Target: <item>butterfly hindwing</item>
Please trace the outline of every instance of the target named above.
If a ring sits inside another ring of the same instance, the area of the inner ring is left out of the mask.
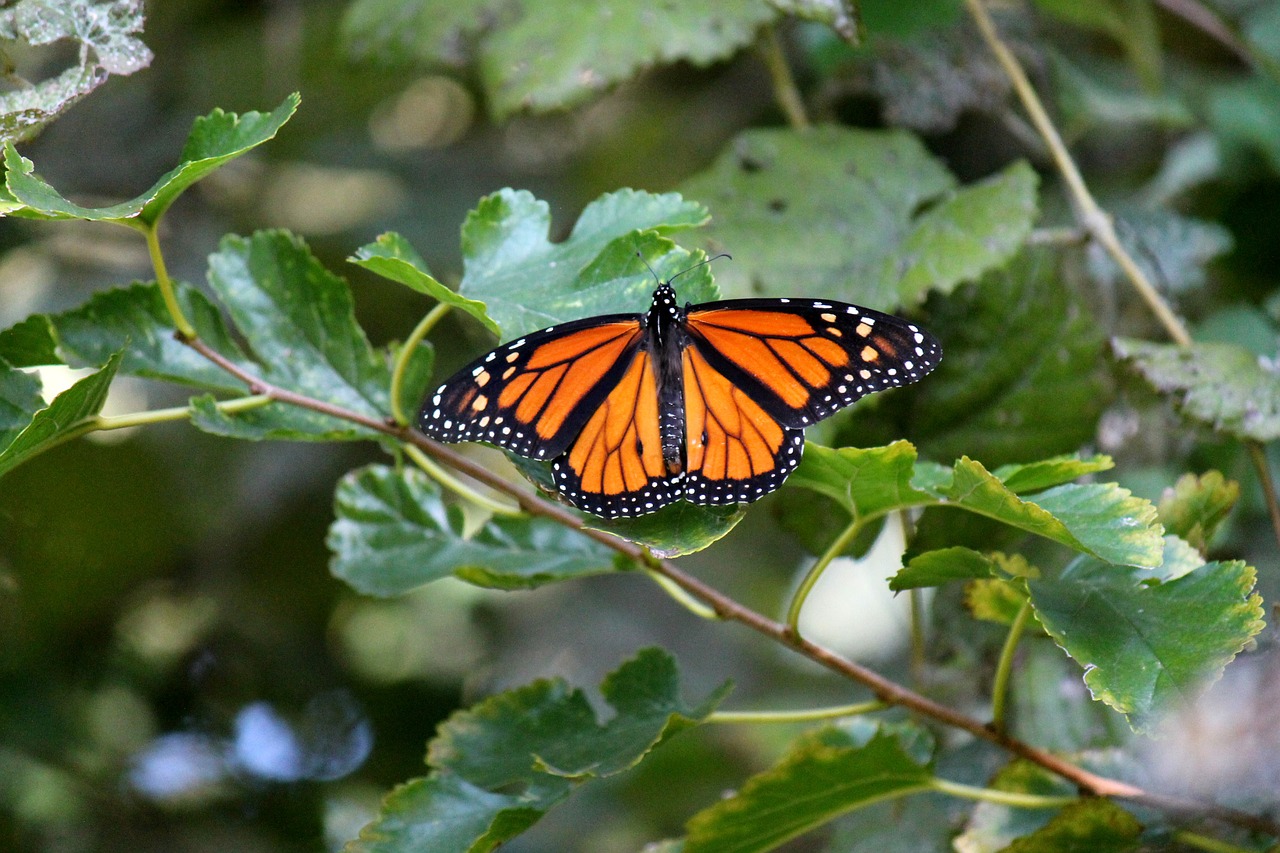
[[[824,418],[868,394],[919,380],[939,362],[942,350],[933,336],[902,318],[853,305],[823,300],[785,299],[751,299],[707,303],[689,308],[684,327],[705,359],[785,427],[801,428]]]
[[[635,355],[622,378],[593,413],[569,448],[552,463],[553,482],[570,503],[588,512],[605,517],[629,517],[654,511],[680,498],[683,493],[682,473],[669,473],[663,456],[659,427],[660,403],[650,353],[642,349]]]
[[[743,389],[710,364],[699,346],[693,345],[685,349],[682,357],[685,410],[687,472],[684,498],[694,503],[717,505],[754,501],[778,488],[799,463],[803,450],[803,429],[783,426],[771,416]]]
[[[551,458],[561,453],[580,432],[590,416],[624,375],[643,336],[638,315],[611,315],[570,322],[536,332],[502,346],[464,368],[438,388],[425,402],[419,417],[419,427],[430,437],[444,442],[485,441],[530,458]]]

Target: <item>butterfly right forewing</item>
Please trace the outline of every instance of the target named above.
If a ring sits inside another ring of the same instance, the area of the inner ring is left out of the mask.
[[[612,315],[571,322],[535,332],[496,349],[459,371],[426,399],[419,416],[419,426],[427,436],[444,442],[485,441],[526,457],[548,460],[562,453],[625,374],[634,358],[643,334],[638,315]]]

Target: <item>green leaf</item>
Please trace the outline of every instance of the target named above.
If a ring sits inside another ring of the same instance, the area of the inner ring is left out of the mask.
[[[679,501],[652,513],[631,519],[604,519],[573,509],[580,516],[587,527],[603,531],[646,546],[657,556],[671,558],[701,551],[726,535],[745,517],[747,510],[743,505],[715,506],[701,506]],[[507,452],[508,461],[549,497],[558,500],[558,492],[552,479],[550,463],[529,459]]]
[[[895,266],[899,273],[896,292],[904,303],[920,302],[931,289],[947,294],[962,282],[975,280],[988,270],[1003,266],[1020,250],[1038,213],[1037,195],[1038,175],[1025,161],[1018,161],[999,174],[953,192],[917,219],[910,233],[903,242]]]
[[[16,369],[0,358],[0,453],[10,446],[14,440],[32,421],[35,414],[45,406],[41,393],[42,386],[38,376]]]
[[[806,442],[805,452],[800,465],[788,480],[788,485],[812,490],[835,500],[854,518],[865,519],[901,508],[934,502],[934,496],[913,486],[912,479],[916,462],[916,449],[909,441],[898,441],[885,447],[873,448],[831,448]]]
[[[331,572],[361,592],[381,596],[397,595],[440,578],[454,576],[480,586],[508,589],[533,587],[559,580],[612,571],[618,568],[613,552],[573,531],[537,518],[492,518],[472,535],[466,535],[462,510],[442,503],[439,487],[420,471],[375,465],[352,471],[339,482],[335,497],[335,518],[326,540],[332,555]]]
[[[1215,259],[1231,251],[1234,243],[1230,231],[1222,224],[1183,215],[1169,208],[1157,208],[1115,211],[1117,232],[1120,241],[1143,272],[1163,289],[1175,293],[1183,293],[1205,287],[1207,281],[1205,267]],[[1109,286],[1115,286],[1127,279],[1108,253],[1099,250],[1089,252],[1090,270],[1094,277]]]
[[[1020,499],[979,463],[964,457],[956,463],[953,482],[943,495],[950,503],[1044,537],[1112,563],[1145,567],[1159,566],[1162,552],[1162,529],[1156,521],[1155,506],[1115,484],[1062,485],[1038,494],[1032,499]]]
[[[62,364],[62,359],[57,355],[55,338],[47,318],[43,315],[33,315],[11,327],[0,332],[0,359],[15,367],[32,367]]]
[[[483,199],[463,225],[462,243],[465,271],[459,293],[483,301],[505,340],[569,320],[607,313],[638,313],[647,310],[656,281],[635,255],[638,250],[664,280],[694,264],[696,259],[661,236],[705,223],[708,211],[676,194],[653,195],[631,189],[600,196],[583,211],[568,238],[554,245],[549,238],[550,206],[524,191],[504,190]],[[707,267],[703,267],[679,279],[681,298],[694,303],[716,298]]]
[[[1208,471],[1204,475],[1184,474],[1172,488],[1165,490],[1158,505],[1159,517],[1167,532],[1184,540],[1203,554],[1206,550],[1208,542],[1224,521],[1241,496],[1238,482],[1225,479],[1219,471]]]
[[[696,814],[689,822],[684,853],[748,853],[770,850],[845,813],[881,800],[928,790],[932,774],[928,766],[893,731],[871,727],[831,728],[803,736],[777,766],[748,780],[737,793]]]
[[[1112,343],[1117,356],[1130,362],[1156,390],[1174,397],[1184,415],[1227,435],[1267,442],[1280,437],[1280,378],[1269,362],[1263,363],[1256,355],[1237,345],[1218,343],[1195,343],[1189,346],[1151,343],[1134,339],[1121,338]]]
[[[346,848],[349,853],[388,853],[412,849],[441,853],[487,851],[525,830],[582,783],[630,769],[671,735],[704,719],[728,693],[726,684],[694,707],[680,700],[678,690],[678,673],[673,658],[658,649],[645,649],[606,678],[600,690],[613,711],[607,723],[600,724],[584,693],[558,680],[544,680],[491,697],[446,721],[427,750],[431,774],[400,787],[388,797],[379,816]]]
[[[950,460],[966,454],[992,466],[1072,452],[1095,439],[1098,420],[1109,399],[1109,380],[1101,326],[1057,274],[1058,257],[1044,250],[1026,250],[1005,269],[985,276],[976,286],[964,288],[947,299],[930,301],[927,328],[943,341],[947,355],[929,380],[896,399],[887,400],[879,410],[861,414],[856,422],[842,427],[838,435],[849,443],[865,443],[880,414],[897,416],[868,440],[875,442],[881,434],[902,435],[907,427],[924,457]]]
[[[1034,612],[1056,642],[1085,669],[1084,680],[1095,698],[1127,715],[1131,726],[1140,731],[1152,728],[1159,713],[1188,705],[1206,686],[1219,677],[1224,667],[1263,626],[1260,596],[1252,592],[1256,570],[1238,561],[1205,563],[1191,547],[1175,537],[1167,537],[1163,566],[1157,574],[1108,564],[1086,557],[1078,558],[1056,578],[1028,581]]]
[[[670,559],[704,550],[727,535],[748,514],[745,505],[737,504],[726,506],[699,506],[682,500],[656,512],[635,518],[607,520],[586,515],[586,525],[643,545],[659,558]]]
[[[500,3],[493,0],[464,0],[444,6],[424,0],[357,0],[349,7],[343,26],[345,40],[354,56],[387,64],[474,64],[494,118],[502,119],[519,110],[549,111],[580,103],[659,63],[685,62],[702,67],[723,60],[754,41],[757,31],[779,16],[765,0],[691,0],[664,7],[658,15],[646,5],[592,0]]]
[[[1017,163],[993,178],[958,190],[953,177],[912,136],[900,131],[869,131],[821,126],[810,131],[758,130],[745,132],[711,169],[683,184],[685,194],[708,201],[716,214],[703,242],[708,251],[733,250],[738,259],[721,273],[726,289],[736,294],[806,295],[838,298],[882,308],[918,301],[932,288],[948,292],[957,285],[1005,264],[1020,248],[1036,216],[1036,174],[1026,163]]]
[[[154,283],[136,283],[130,286],[96,293],[82,307],[46,317],[57,338],[58,349],[69,365],[78,366],[101,364],[112,352],[123,351],[120,372],[146,378],[181,383],[208,390],[237,394],[246,392],[243,384],[195,350],[176,339],[174,326],[159,287]],[[178,282],[175,286],[175,298],[202,341],[240,367],[252,372],[254,365],[244,355],[229,333],[216,306],[194,287]]]
[[[182,152],[180,164],[160,178],[149,190],[132,200],[101,208],[86,208],[67,200],[35,174],[32,162],[20,156],[11,144],[6,143],[4,154],[7,187],[14,198],[27,206],[30,212],[44,218],[128,222],[134,220],[152,226],[183,191],[222,165],[274,137],[282,125],[292,116],[301,99],[295,92],[270,114],[249,112],[241,116],[218,109],[196,120]]]
[[[0,476],[30,458],[80,434],[79,429],[85,421],[100,413],[122,356],[118,353],[111,356],[100,370],[80,380],[57,396],[48,406],[37,411],[26,426],[19,431],[0,450]],[[24,388],[20,381],[7,376],[2,387],[7,402],[30,403],[29,386]],[[11,410],[7,420],[12,420],[16,414]],[[4,431],[11,434],[15,431],[12,427]]]
[[[373,349],[355,319],[353,301],[346,282],[328,272],[299,239],[285,232],[264,231],[247,238],[228,235],[210,258],[209,281],[257,360],[260,377],[275,385],[379,420],[388,416],[390,374],[385,360]],[[193,422],[212,433],[244,438],[282,438],[325,440],[377,437],[378,433],[342,420],[280,403],[231,416],[216,411],[206,402],[198,405]]]
[[[0,140],[18,141],[32,137],[50,122],[113,75],[127,75],[150,65],[152,53],[136,35],[143,28],[144,12],[142,5],[95,0],[15,0],[0,11],[0,39],[38,46],[64,41],[77,49],[66,53],[77,58],[75,62],[53,75],[35,82],[20,80],[10,67],[7,74],[10,84],[0,98]]]
[[[405,285],[442,303],[466,312],[482,323],[494,335],[501,333],[499,327],[489,316],[484,303],[464,297],[442,285],[427,272],[425,263],[413,247],[400,235],[394,232],[388,232],[379,236],[376,241],[359,248],[349,260],[354,263],[379,275]]]
[[[912,558],[889,581],[890,589],[896,592],[911,589],[941,586],[952,581],[994,577],[996,573],[996,564],[991,558],[972,549],[957,546],[925,552]]]
[[[1236,147],[1256,151],[1264,157],[1273,172],[1280,173],[1280,113],[1273,108],[1280,97],[1280,82],[1263,75],[1255,75],[1214,87],[1207,106],[1210,122],[1219,137]]]
[[[1033,833],[1014,840],[1003,850],[1009,853],[1062,853],[1067,850],[1091,853],[1125,853],[1142,849],[1141,841],[1142,825],[1134,816],[1110,800],[1095,797],[1082,799],[1067,805],[1043,827]]]
[[[955,849],[969,851],[1003,851],[1011,843],[1044,827],[1054,816],[1054,810],[1021,808],[989,801],[981,801],[974,808],[963,831],[955,840]],[[1024,760],[1015,760],[1001,769],[987,787],[1000,791],[1041,796],[1065,796],[1074,793],[1069,785],[1037,765]]]
[[[1012,625],[1029,597],[1023,580],[1011,580],[1003,578],[972,579],[964,588],[964,605],[976,619],[993,622],[1004,625]]]
[[[898,286],[908,265],[904,245],[924,205],[941,200],[955,185],[955,180],[913,135],[900,131],[870,131],[821,125],[804,132],[782,129],[756,129],[741,134],[709,170],[682,184],[683,194],[707,202],[716,215],[702,242],[707,251],[731,251],[736,259],[719,272],[723,289],[737,297],[757,294],[837,298],[889,311],[902,301]]]
[[[1159,30],[1152,4],[1146,0],[1096,0],[1090,3],[1075,3],[1070,0],[1036,0],[1036,5],[1048,13],[1079,26],[1105,33],[1111,37],[1124,49],[1131,64],[1146,88],[1155,90],[1160,84],[1162,51],[1160,45]]]
[[[991,472],[1011,491],[1018,493],[1033,492],[1069,482],[1083,476],[1111,469],[1115,466],[1111,457],[1099,454],[1086,458],[1071,454],[1025,464],[1012,464],[1001,466]]]

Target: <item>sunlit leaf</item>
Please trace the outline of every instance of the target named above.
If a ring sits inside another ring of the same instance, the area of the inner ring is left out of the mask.
[[[1025,464],[1011,464],[1001,466],[990,472],[1011,491],[1017,493],[1033,492],[1070,482],[1080,477],[1114,468],[1112,457],[1099,454],[1086,458],[1072,454]]]
[[[551,224],[549,206],[525,191],[504,190],[483,199],[467,218],[462,237],[465,272],[459,291],[463,296],[484,301],[489,314],[502,330],[504,340],[568,320],[608,313],[640,313],[648,309],[657,282],[635,255],[639,250],[664,280],[690,266],[696,261],[661,236],[703,224],[709,215],[703,207],[676,194],[654,195],[628,189],[601,196],[583,211],[568,238],[553,245],[548,235]],[[679,280],[680,299],[696,303],[716,298],[708,270],[704,266]]]
[[[248,112],[240,116],[217,108],[209,115],[197,118],[181,154],[180,164],[161,177],[149,190],[134,199],[102,208],[86,208],[68,200],[35,174],[33,162],[19,155],[11,144],[6,143],[4,154],[7,188],[14,198],[26,206],[24,213],[44,218],[127,222],[133,219],[149,225],[155,222],[186,189],[222,165],[272,138],[297,109],[300,99],[295,92],[271,113]]]
[[[1035,613],[1054,639],[1085,671],[1084,679],[1095,698],[1126,714],[1135,730],[1149,730],[1160,714],[1186,705],[1219,676],[1226,665],[1263,626],[1261,599],[1253,590],[1256,570],[1238,561],[1205,563],[1189,545],[1174,537],[1167,538],[1163,564],[1157,573],[1109,564],[1081,556],[1057,577],[1028,581]]]
[[[1237,482],[1225,479],[1219,471],[1208,471],[1204,475],[1184,474],[1173,487],[1165,490],[1158,505],[1159,518],[1169,534],[1177,536],[1204,554],[1209,541],[1240,498],[1240,486]]]
[[[916,449],[907,441],[899,441],[884,447],[874,448],[830,448],[807,442],[801,464],[788,480],[788,485],[812,490],[836,500],[852,516],[862,519],[901,508],[932,502],[933,496],[914,487],[912,483],[916,460]]]
[[[0,97],[0,140],[19,141],[31,136],[113,75],[127,75],[147,67],[153,54],[137,36],[143,29],[144,9],[140,0],[15,0],[0,10],[0,39],[39,46],[65,41],[76,46],[75,61],[60,71],[42,80],[20,81],[25,85],[9,85]]]
[[[1115,484],[1060,485],[1025,499],[1016,495],[980,464],[966,457],[956,462],[953,481],[937,493],[949,503],[1045,537],[1110,562],[1147,567],[1159,565],[1162,551],[1162,529],[1156,521],[1155,507]]]
[[[48,406],[37,411],[26,426],[17,431],[15,425],[1,431],[0,436],[11,435],[11,439],[0,450],[0,476],[28,459],[75,436],[81,423],[102,411],[111,382],[119,367],[121,355],[117,352],[98,371],[80,380],[57,396]],[[25,387],[10,377],[1,381],[4,395],[3,408],[10,408],[6,421],[12,421],[17,415],[12,409],[13,404],[30,403],[29,386]]]
[[[484,303],[464,297],[441,284],[427,272],[425,263],[413,247],[398,233],[388,232],[378,237],[376,241],[359,248],[349,260],[354,263],[377,274],[405,285],[442,303],[466,312],[482,323],[488,330],[496,335],[501,331],[496,323],[488,316]]]

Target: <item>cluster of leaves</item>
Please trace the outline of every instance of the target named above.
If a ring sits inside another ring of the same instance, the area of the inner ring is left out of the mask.
[[[23,49],[44,47],[63,40],[72,40],[78,47],[77,60],[59,73],[34,82],[21,80],[22,85],[0,95],[0,138],[11,140],[25,139],[33,135],[107,80],[110,75],[127,75],[147,67],[153,55],[137,36],[144,24],[141,0],[99,0],[67,3],[62,0],[17,0],[0,11],[0,39],[8,53]],[[17,71],[10,66],[5,72],[12,83]]]
[[[1206,561],[1179,534],[1203,543],[1223,516],[1223,503],[1205,496],[1221,483],[1190,488],[1163,512],[1171,534],[1165,537],[1154,506],[1115,485],[1072,483],[1111,466],[1106,458],[1061,457],[989,471],[966,456],[951,467],[918,461],[910,443],[863,450],[811,447],[789,485],[821,494],[862,522],[907,509],[965,510],[1063,546],[1079,556],[1048,571],[1000,554],[953,546],[916,554],[892,582],[895,590],[967,581],[974,614],[1008,622],[1025,603],[1045,632],[1085,668],[1089,689],[1140,727],[1216,674],[1262,626],[1251,567]],[[188,415],[197,428],[230,438],[322,441],[387,438],[359,423],[278,401],[234,398],[242,382],[179,340],[169,299],[197,337],[234,368],[291,392],[376,421],[391,416],[392,364],[404,370],[406,403],[419,399],[431,374],[431,348],[375,350],[357,325],[347,284],[321,266],[297,237],[277,231],[227,238],[209,260],[209,295],[184,283],[140,283],[98,294],[80,309],[32,317],[0,334],[5,410],[0,472],[93,427],[111,382],[118,373],[174,382],[195,388]],[[675,661],[654,649],[622,667],[602,688],[616,715],[600,725],[578,692],[559,682],[541,682],[493,697],[449,721],[430,748],[431,774],[393,793],[355,849],[390,850],[430,840],[429,849],[484,849],[523,830],[581,783],[629,769],[673,732],[706,719],[725,690],[691,708],[678,699]],[[643,303],[652,279],[633,257],[638,247],[662,276],[686,267],[691,258],[666,236],[705,223],[706,209],[675,194],[613,193],[587,207],[567,240],[549,242],[547,207],[525,192],[503,191],[482,201],[462,229],[467,272],[456,294],[433,280],[405,240],[391,233],[354,253],[353,262],[434,296],[510,336],[578,316],[619,311]],[[366,594],[395,595],[448,575],[491,588],[522,588],[627,568],[613,551],[547,519],[494,517],[471,531],[436,482],[417,470],[377,465],[354,471],[339,484],[329,541],[335,573]],[[769,849],[787,838],[883,797],[932,789],[934,745],[919,729],[856,725],[823,729],[800,740],[778,767],[750,780],[738,795],[693,817],[684,849]],[[870,299],[918,299],[921,264],[944,290],[1004,259],[1017,247],[984,238],[986,230],[1026,232],[1034,211],[1032,174],[1022,166],[985,185],[955,191],[946,173],[902,134],[848,133],[845,142],[832,145],[858,172],[871,172],[882,158],[912,156],[940,176],[926,193],[948,192],[879,263],[899,276],[868,281]],[[178,193],[220,164],[271,138],[298,106],[294,96],[270,114],[212,114],[196,122],[179,165],[140,198],[104,209],[85,209],[63,198],[10,146],[5,151],[10,215],[120,223],[150,234]],[[626,534],[672,553],[704,548],[730,530],[744,513],[674,507],[650,521],[632,522]],[[45,406],[29,367],[57,363],[95,369]],[[716,297],[704,267],[682,289],[694,301]]]
[[[948,359],[919,397],[918,442],[929,462],[906,440],[862,449],[810,444],[782,499],[823,522],[801,532],[820,550],[840,512],[857,531],[899,511],[920,514],[919,532],[891,589],[960,588],[972,617],[1047,639],[1095,697],[1141,733],[1197,695],[1263,628],[1252,566],[1207,558],[1208,547],[1240,493],[1217,473],[1183,479],[1160,506],[1096,478],[1112,460],[1074,453],[1093,434],[1107,382],[1096,366],[1104,341],[1087,309],[1058,286],[1052,258],[1025,245],[1040,214],[1038,173],[1020,160],[966,186],[909,131],[826,128],[744,131],[709,168],[666,195],[619,189],[588,205],[565,240],[551,242],[549,206],[526,191],[502,190],[481,200],[462,226],[463,277],[455,291],[436,281],[407,239],[391,232],[352,253],[351,263],[433,298],[505,339],[574,318],[643,308],[653,281],[636,252],[663,278],[692,265],[707,251],[753,247],[719,277],[728,294],[825,295],[887,309],[927,307]],[[432,346],[415,340],[376,348],[356,320],[350,288],[295,235],[279,230],[225,238],[209,258],[206,287],[158,278],[102,292],[74,310],[36,315],[0,332],[0,475],[87,431],[148,422],[143,416],[102,418],[103,403],[117,375],[159,380],[192,389],[189,407],[171,415],[213,435],[249,440],[380,441],[401,463],[355,469],[338,483],[328,541],[333,573],[364,594],[395,597],[447,576],[494,589],[522,589],[632,568],[613,548],[541,516],[477,516],[423,471],[404,466],[394,420],[420,400],[435,370]],[[725,685],[693,704],[681,699],[676,660],[650,648],[620,666],[599,688],[611,711],[600,720],[582,689],[549,679],[494,695],[445,722],[428,748],[427,774],[393,791],[351,850],[487,850],[523,832],[579,787],[632,770],[673,734],[709,721],[729,690]],[[782,15],[800,16],[848,39],[856,28],[844,4],[819,0],[693,1],[656,20],[640,3],[613,17],[614,4],[590,3],[566,19],[522,3],[359,0],[349,7],[346,30],[352,51],[395,61],[471,64],[495,116],[573,105],[657,62],[711,63],[745,47]],[[661,849],[762,851],[891,797],[958,792],[945,769],[955,753],[917,724],[861,720],[819,727],[797,738],[778,763],[688,819],[686,836]],[[136,199],[97,209],[73,203],[37,175],[34,164],[6,143],[0,209],[11,217],[121,224],[142,234],[159,258],[158,224],[181,193],[218,168],[273,138],[299,106],[295,95],[269,113],[213,113],[197,120],[176,166]],[[1182,348],[1123,338],[1113,348],[1192,419],[1228,436],[1267,442],[1277,435],[1273,366],[1237,345],[1210,342]],[[1159,832],[1113,802],[1076,798],[1060,779],[1021,761],[1006,764],[989,787],[1038,801],[1034,818],[988,803],[969,816],[964,835],[973,849],[996,849],[1018,837],[1026,850],[1070,842],[1093,849],[1130,849]],[[1200,287],[1203,262],[1227,248],[1222,231],[1172,211],[1186,159],[1158,175],[1131,221],[1130,245],[1175,247],[1176,291]],[[746,510],[674,506],[638,521],[585,523],[673,556],[708,548],[740,523]],[[1043,11],[1113,38],[1145,79],[1160,74],[1147,3],[1070,4],[1038,0]],[[901,41],[873,43],[862,56],[842,56],[880,93],[914,90],[881,70],[894,51],[908,51],[927,75],[984,75],[964,48],[941,60],[904,29]],[[1154,95],[1122,99],[1102,81],[1081,77],[1066,58],[1053,56],[1078,108],[1065,122],[1076,134],[1118,101],[1172,127],[1188,115]],[[908,126],[935,127],[976,104],[948,96],[943,103],[900,104]],[[86,367],[90,373],[46,404],[34,367]],[[891,432],[909,416],[888,406],[860,411],[860,434]],[[706,266],[681,278],[681,297],[697,303],[720,295]],[[1234,139],[1267,149],[1260,129],[1236,126]],[[546,467],[513,459],[536,482],[546,483]],[[101,59],[133,23],[93,47]],[[1115,280],[1118,271],[1093,258],[1094,276]],[[258,378],[269,393],[246,395],[245,376]],[[831,435],[848,436],[849,422],[836,419]],[[1250,32],[1263,32],[1268,18],[1258,11]],[[973,36],[953,29],[949,50]]]

